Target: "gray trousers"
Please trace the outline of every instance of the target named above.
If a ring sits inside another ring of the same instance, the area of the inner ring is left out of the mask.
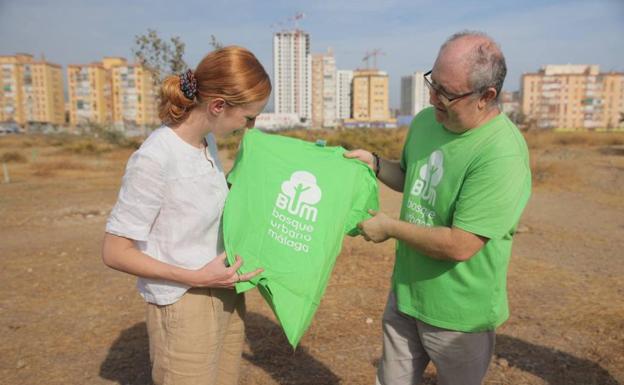
[[[438,385],[481,385],[487,370],[494,350],[495,340],[495,331],[472,333],[460,332],[434,327],[398,311],[395,296],[391,289],[383,317],[383,354],[379,364],[376,381],[376,385],[415,385],[421,383],[423,373],[429,361],[433,362],[437,370]]]

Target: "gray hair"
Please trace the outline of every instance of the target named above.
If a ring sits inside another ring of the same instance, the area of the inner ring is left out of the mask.
[[[499,46],[493,39],[483,32],[467,30],[453,34],[440,48],[440,52],[444,50],[450,43],[465,37],[481,37],[484,41],[476,46],[465,59],[468,66],[470,86],[475,92],[482,93],[488,88],[492,87],[496,89],[497,95],[494,102],[498,101],[506,75],[507,69],[504,56]]]

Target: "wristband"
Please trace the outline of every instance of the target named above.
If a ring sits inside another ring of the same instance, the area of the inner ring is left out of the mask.
[[[375,168],[375,173],[376,177],[378,177],[380,170],[380,158],[378,154],[374,152],[372,152],[373,158],[374,156]]]

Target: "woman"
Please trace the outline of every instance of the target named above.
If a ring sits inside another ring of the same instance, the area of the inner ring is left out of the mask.
[[[213,136],[253,126],[257,115],[264,109],[271,91],[270,79],[262,66],[252,53],[241,47],[226,47],[207,54],[195,70],[166,78],[162,86],[159,114],[164,126],[153,132],[129,159],[117,202],[108,219],[102,254],[104,263],[110,267],[139,277],[137,287],[147,303],[147,323],[154,384],[197,384],[201,383],[232,384],[237,383],[244,338],[243,318],[245,309],[244,298],[232,289],[236,282],[249,280],[263,270],[241,275],[235,273],[243,262],[239,256],[233,266],[227,267],[221,232],[221,216],[228,190]]]

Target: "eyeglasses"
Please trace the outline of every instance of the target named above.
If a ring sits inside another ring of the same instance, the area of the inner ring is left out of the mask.
[[[475,93],[475,91],[473,91],[459,95],[454,95],[450,94],[445,91],[440,87],[432,83],[431,77],[432,69],[423,75],[425,82],[426,86],[429,88],[430,92],[434,94],[442,103],[445,107],[449,105],[454,101],[465,97],[471,95]]]

